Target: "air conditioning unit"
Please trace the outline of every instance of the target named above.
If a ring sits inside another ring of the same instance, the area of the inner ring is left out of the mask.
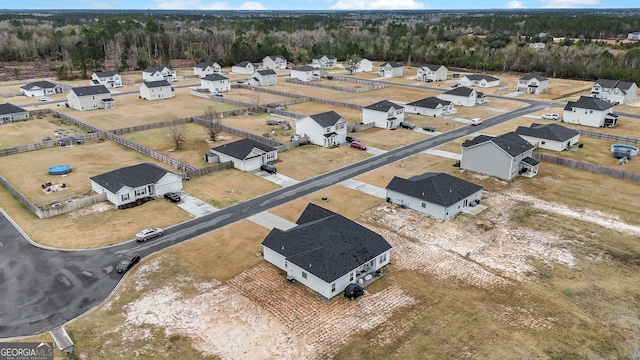
[[[364,281],[361,277],[358,281],[359,284],[363,284]]]
[[[371,276],[373,275],[369,274],[365,276],[364,279],[365,280],[367,281],[371,279],[373,277]]]

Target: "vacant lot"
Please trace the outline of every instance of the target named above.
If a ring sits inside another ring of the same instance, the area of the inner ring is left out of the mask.
[[[331,149],[313,145],[305,145],[278,154],[280,162],[276,164],[279,172],[297,180],[305,180],[348,165],[369,157],[372,155],[364,151],[344,146]]]
[[[76,126],[71,124],[67,124],[59,119],[49,115],[46,115],[39,119],[35,115],[26,121],[21,121],[8,124],[2,124],[0,127],[0,148],[10,147],[20,145],[41,142],[42,138],[47,136],[54,139],[56,133],[81,133],[84,131]]]

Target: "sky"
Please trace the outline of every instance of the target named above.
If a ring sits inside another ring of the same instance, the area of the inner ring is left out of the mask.
[[[41,0],[27,0],[17,1],[1,0],[0,9],[26,9],[30,10],[45,9],[100,9],[109,10],[113,9],[191,10],[405,10],[422,9],[426,10],[469,9],[533,9],[556,8],[639,8],[638,0],[486,0],[482,1],[474,0],[458,0],[454,2],[447,0],[248,0],[244,1],[214,0],[67,0],[63,1]]]

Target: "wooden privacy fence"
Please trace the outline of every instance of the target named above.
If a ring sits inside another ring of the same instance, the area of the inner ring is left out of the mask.
[[[601,139],[637,145],[640,144],[640,139],[638,139],[609,134],[603,133],[584,130],[577,130],[580,134],[591,137]]]
[[[185,124],[191,122],[191,118],[189,117],[187,118],[178,119],[148,124],[141,125],[125,128],[110,130],[109,132],[119,135],[135,132],[148,130],[153,129],[168,127]]]
[[[233,84],[232,88],[236,87],[245,89],[254,90],[260,92],[261,92],[293,98],[302,99],[306,98],[306,96],[305,95],[295,94],[279,90],[277,90],[265,87],[251,86],[244,84]]]
[[[316,82],[308,82],[302,81],[298,79],[286,79],[285,82],[307,86],[330,89],[338,91],[342,91],[356,93],[360,93],[380,89],[386,87],[383,84],[371,83],[367,86],[363,87],[355,87],[343,86],[329,85]],[[348,81],[347,79],[343,81]]]
[[[597,173],[603,174],[615,177],[629,180],[637,182],[640,182],[640,174],[625,171],[594,164],[587,163],[565,158],[557,157],[545,154],[533,153],[533,158],[537,160],[569,167],[572,168]]]
[[[273,139],[258,135],[242,130],[221,124],[217,124],[222,131],[235,135],[254,140],[264,144],[272,147],[276,147],[282,145],[283,143],[279,141]],[[199,117],[191,117],[192,121],[197,124],[205,126],[209,126],[211,122]]]
[[[297,120],[304,118],[307,115],[299,114],[283,110],[271,109],[270,108],[269,113],[269,114],[292,119]]]
[[[354,124],[348,123],[347,126],[347,130],[350,132],[356,132],[365,130],[371,128],[375,126],[375,123],[373,122],[365,124]]]

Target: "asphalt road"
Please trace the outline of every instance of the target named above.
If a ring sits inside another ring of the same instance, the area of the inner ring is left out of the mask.
[[[0,338],[26,336],[51,330],[88,311],[106,299],[123,277],[114,270],[118,262],[137,253],[144,257],[200,235],[227,225],[366,172],[458,138],[511,119],[548,107],[547,103],[539,103],[531,106],[495,116],[486,120],[479,126],[463,126],[446,133],[423,140],[365,160],[355,164],[267,194],[166,229],[164,236],[145,243],[129,242],[105,248],[86,250],[70,250],[48,249],[32,245],[4,215],[0,217]]]

